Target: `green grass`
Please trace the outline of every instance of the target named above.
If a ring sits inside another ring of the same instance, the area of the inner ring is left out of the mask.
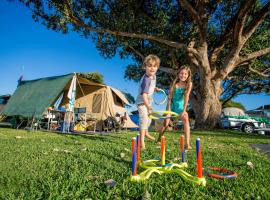
[[[136,132],[125,134],[112,134],[107,136],[87,135],[71,135],[40,132],[29,132],[20,130],[0,129],[0,199],[270,199],[270,159],[266,155],[251,148],[249,144],[270,144],[270,136],[248,135],[230,131],[195,131],[191,133],[191,141],[193,149],[186,154],[189,166],[186,170],[191,174],[196,175],[195,154],[195,141],[197,137],[201,138],[203,154],[203,166],[212,166],[228,168],[237,172],[239,176],[235,179],[221,180],[208,178],[206,187],[194,185],[184,181],[175,174],[152,175],[150,179],[143,183],[130,182],[131,169],[131,138],[137,134]],[[180,156],[178,144],[179,133],[166,133],[166,159],[173,159]],[[155,144],[146,140],[147,150],[141,153],[142,160],[147,160],[159,156],[159,150]],[[105,186],[104,181],[109,179],[114,179],[118,184],[114,187]],[[254,169],[249,168],[246,163],[250,160],[254,165]],[[121,158],[120,153],[125,153],[125,157]]]

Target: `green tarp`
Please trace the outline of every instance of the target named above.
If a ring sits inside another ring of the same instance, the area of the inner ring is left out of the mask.
[[[3,114],[9,116],[15,116],[17,115],[25,117],[30,117],[41,118],[45,110],[54,103],[54,102],[63,90],[67,84],[72,78],[74,74],[67,74],[67,75],[51,77],[34,80],[28,81],[22,81],[14,93],[9,100],[2,113]]]

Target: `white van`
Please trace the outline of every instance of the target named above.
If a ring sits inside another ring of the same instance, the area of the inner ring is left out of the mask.
[[[220,125],[224,128],[238,129],[242,131],[247,133],[251,133],[256,132],[260,134],[270,133],[270,123],[269,125],[270,120],[268,118],[264,118],[260,116],[256,117],[257,116],[250,116],[242,110],[238,108],[230,107],[223,109],[221,114],[220,121]]]

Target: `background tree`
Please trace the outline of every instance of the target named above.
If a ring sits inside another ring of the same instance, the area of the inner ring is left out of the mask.
[[[93,82],[101,84],[106,84],[104,83],[104,79],[103,75],[98,72],[91,72],[87,73],[80,73],[81,76]],[[130,93],[121,91],[125,96],[129,102],[130,104],[134,104],[135,103],[135,99],[134,98]]]
[[[54,30],[63,32],[74,31],[86,38],[92,39],[96,43],[96,47],[104,57],[111,58],[118,52],[122,58],[129,57],[133,58],[134,63],[127,66],[125,77],[137,81],[143,72],[140,67],[144,57],[150,53],[158,54],[162,61],[162,66],[158,76],[158,83],[167,87],[175,75],[174,71],[184,64],[189,64],[193,72],[194,87],[191,96],[191,101],[196,117],[196,127],[202,128],[207,127],[212,127],[217,123],[221,110],[220,96],[224,95],[227,99],[242,93],[252,93],[268,91],[269,85],[263,85],[269,82],[269,55],[270,51],[269,32],[269,18],[270,0],[264,0],[180,0],[176,1],[162,0],[102,0],[98,1],[84,0],[52,0],[48,1],[34,0],[19,0],[32,10],[34,20],[39,22]]]
[[[245,107],[244,106],[244,105],[239,102],[231,101],[227,101],[227,102],[223,104],[222,108],[230,107],[234,107],[242,109],[242,110],[246,111]]]
[[[125,96],[127,100],[128,100],[130,104],[134,104],[135,103],[135,99],[134,98],[130,93],[121,91]]]
[[[104,79],[103,75],[98,72],[90,72],[88,73],[81,73],[80,75],[85,78],[93,82],[101,84],[106,84],[104,83]]]

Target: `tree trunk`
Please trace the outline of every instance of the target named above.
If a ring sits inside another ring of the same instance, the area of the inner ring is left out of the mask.
[[[190,100],[195,113],[195,128],[198,129],[207,129],[211,128],[216,127],[218,126],[219,118],[221,113],[221,109],[222,107],[220,101],[219,102],[221,88],[220,84],[216,82],[210,82],[206,83],[205,83],[195,90],[195,92],[196,96],[192,95]]]

